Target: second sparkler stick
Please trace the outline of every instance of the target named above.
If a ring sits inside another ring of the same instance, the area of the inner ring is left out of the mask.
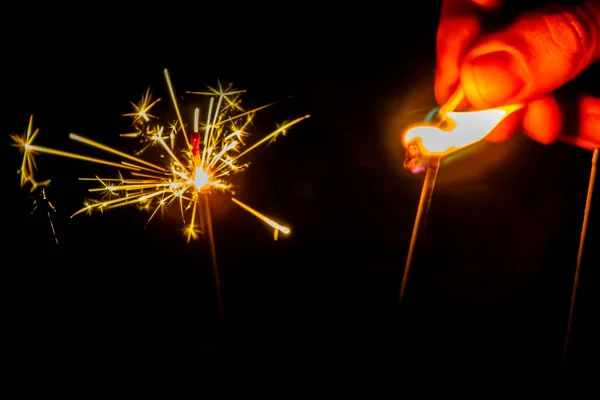
[[[431,203],[437,177],[439,172],[441,156],[434,156],[425,158],[422,153],[420,147],[416,142],[412,142],[406,148],[406,158],[404,163],[404,167],[416,173],[425,169],[425,175],[414,224],[401,283],[398,300],[400,304],[405,296],[408,278],[418,240],[426,222]],[[427,122],[432,122],[435,118],[439,118],[439,126],[441,127],[445,122],[444,118],[446,113],[454,111],[463,101],[465,97],[464,91],[459,87],[446,103],[436,111],[431,112],[426,118]]]
[[[427,163],[424,183],[423,184],[418,207],[415,219],[405,266],[402,278],[399,296],[399,302],[402,302],[405,295],[408,277],[412,263],[417,242],[422,230],[421,227],[425,224],[427,216],[429,210],[440,165],[440,157],[434,157]]]
[[[563,348],[563,356],[562,361],[564,366],[567,359],[570,337],[574,318],[575,306],[580,279],[581,269],[583,261],[583,254],[592,203],[592,198],[596,176],[598,160],[600,153],[600,149],[595,148],[593,152],[591,163],[591,168],[584,212],[579,243],[576,266],[574,274],[573,284],[568,317],[567,326],[564,339]]]

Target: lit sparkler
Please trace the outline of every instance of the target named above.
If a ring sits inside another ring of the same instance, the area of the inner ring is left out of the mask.
[[[20,175],[20,184],[22,188],[30,184],[31,197],[33,201],[33,208],[31,213],[41,210],[46,214],[48,221],[55,243],[59,244],[54,224],[53,217],[57,210],[47,197],[46,187],[51,183],[50,179],[38,182],[34,177],[37,167],[35,160],[36,152],[30,149],[39,133],[39,128],[33,130],[33,115],[31,115],[29,121],[26,131],[21,135],[14,134],[10,136],[13,141],[13,146],[17,147],[23,154],[21,166],[18,172]]]
[[[103,195],[101,199],[89,202],[72,216],[136,204],[151,211],[149,221],[159,212],[175,204],[179,206],[187,240],[197,239],[201,233],[206,234],[210,244],[214,272],[218,292],[219,286],[213,235],[207,196],[217,191],[234,194],[231,185],[226,179],[247,167],[244,157],[260,146],[271,142],[295,125],[310,116],[306,115],[282,125],[250,146],[245,145],[247,130],[256,112],[270,105],[247,111],[241,106],[241,95],[243,91],[219,84],[217,88],[211,88],[206,92],[187,92],[209,97],[208,113],[201,117],[199,109],[195,110],[192,128],[184,123],[169,73],[165,68],[164,73],[177,121],[167,127],[157,123],[157,118],[149,113],[160,99],[153,100],[150,91],[146,92],[139,103],[134,105],[135,112],[126,115],[133,117],[134,131],[121,136],[138,138],[143,144],[142,150],[133,155],[118,150],[76,134],[70,133],[71,139],[111,154],[121,161],[111,161],[39,146],[32,143],[35,134],[24,142],[25,160],[32,160],[35,153],[45,153],[115,167],[120,175],[114,178],[79,178],[99,182],[100,186],[89,190]],[[237,198],[231,197],[232,202],[264,222],[273,229],[275,241],[280,233],[289,234],[290,229],[257,211]],[[157,146],[162,152],[160,162],[150,161],[140,155],[151,146]],[[222,312],[221,298],[219,292],[219,306]]]
[[[142,138],[144,142],[151,141],[153,145],[160,147],[167,162],[160,164],[120,151],[74,133],[70,134],[71,139],[122,158],[120,162],[101,159],[35,145],[30,139],[23,146],[25,153],[24,159],[32,162],[34,153],[43,153],[72,158],[114,167],[119,170],[119,176],[114,178],[80,178],[84,180],[93,180],[100,183],[100,187],[90,189],[90,192],[101,193],[109,197],[87,205],[72,215],[98,210],[105,210],[135,204],[153,204],[150,220],[162,209],[177,202],[181,207],[187,241],[197,238],[200,232],[199,197],[218,190],[233,193],[228,177],[244,169],[248,164],[241,159],[253,150],[283,134],[292,126],[310,116],[306,115],[284,124],[249,147],[244,148],[244,139],[255,112],[263,108],[247,111],[241,108],[240,95],[244,92],[220,85],[215,89],[209,88],[209,92],[189,92],[209,96],[209,107],[203,125],[200,121],[200,114],[197,108],[190,134],[183,121],[168,71],[165,69],[165,76],[177,118],[177,123],[168,127],[152,123],[156,118],[148,113],[159,100],[152,101],[150,92],[146,93],[139,104],[135,105],[135,113],[126,114],[134,118],[133,124],[137,131],[123,136]],[[236,198],[232,198],[233,203],[248,211],[279,233],[288,234],[290,229],[265,216]],[[178,147],[176,141],[181,136],[184,143]],[[174,144],[166,143],[172,140]]]

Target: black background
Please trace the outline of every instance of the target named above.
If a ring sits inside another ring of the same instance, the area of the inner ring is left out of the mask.
[[[397,294],[423,177],[404,172],[400,134],[408,122],[420,119],[434,104],[432,82],[435,63],[435,35],[439,6],[438,2],[400,6],[345,6],[278,5],[220,10],[173,4],[133,11],[106,5],[92,9],[54,6],[8,13],[3,29],[4,77],[2,131],[6,133],[4,259],[2,270],[6,348],[16,355],[14,368],[103,367],[194,364],[207,356],[232,357],[253,355],[257,365],[276,358],[292,365],[322,365],[325,360],[361,370],[377,365],[423,367],[558,368],[560,359],[592,153],[560,144],[542,146],[519,134],[503,145],[483,143],[464,156],[442,167],[432,206],[426,238],[410,278],[408,297],[401,311],[397,305]],[[42,213],[30,216],[29,192],[20,189],[16,172],[21,158],[16,148],[9,148],[9,133],[23,133],[31,113],[41,131],[37,144],[93,155],[94,150],[68,140],[71,131],[128,151],[137,144],[119,136],[129,121],[122,116],[150,85],[163,100],[156,109],[171,112],[162,70],[168,68],[189,121],[196,98],[182,94],[222,80],[249,91],[245,97],[248,108],[294,96],[257,115],[253,133],[268,133],[277,123],[310,113],[312,117],[293,128],[286,137],[253,153],[251,167],[234,179],[240,199],[292,227],[292,234],[274,243],[268,228],[221,196],[211,200],[227,320],[219,322],[206,245],[201,241],[186,244],[176,215],[155,220],[144,230],[147,215],[133,207],[68,219],[84,200],[87,186],[76,177],[113,173],[109,168],[47,155],[37,157],[41,178],[53,178],[48,194],[58,211],[55,221],[61,243],[55,246]],[[590,363],[596,340],[592,327],[596,314],[599,221],[597,193],[589,231],[571,348],[572,362],[581,367]]]

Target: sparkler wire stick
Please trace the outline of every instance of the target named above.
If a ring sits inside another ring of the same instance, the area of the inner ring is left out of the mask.
[[[563,363],[566,361],[571,331],[573,322],[576,299],[580,279],[581,267],[583,259],[583,254],[585,241],[589,219],[589,215],[591,210],[592,200],[598,161],[600,151],[597,147],[593,153],[591,164],[591,168],[583,219],[581,230],[577,260],[570,303],[567,327],[564,339],[563,352]]]
[[[401,283],[398,301],[401,303],[405,295],[410,270],[414,256],[415,249],[418,241],[420,231],[426,222],[431,203],[432,198],[438,173],[439,173],[441,157],[430,157],[427,161],[425,179],[423,183],[421,194],[413,228],[406,261]],[[442,122],[448,112],[451,112],[458,108],[465,98],[465,91],[459,86],[455,92],[450,97],[447,102],[443,105],[435,113],[435,109],[427,115],[426,121],[431,122],[438,116],[442,118]]]
[[[399,302],[402,302],[403,298],[404,298],[410,270],[416,246],[421,228],[426,221],[427,215],[430,208],[432,198],[435,186],[436,179],[440,168],[440,157],[436,157],[431,159],[430,159],[426,169],[425,179],[423,184],[420,198],[409,247],[408,253],[402,278],[399,296]]]
[[[213,278],[217,300],[218,308],[220,317],[224,318],[224,310],[221,283],[220,275],[218,266],[216,249],[211,217],[209,200],[206,195],[196,196],[196,203],[202,201],[204,205],[203,209],[199,209],[201,229],[205,229],[206,238],[208,242],[212,266]],[[187,146],[190,147],[190,143],[186,133],[185,128],[177,102],[174,89],[167,68],[164,73],[174,108],[175,108],[179,123],[186,141]],[[207,135],[204,139],[205,146],[203,155],[201,159],[203,165],[206,158],[207,140]],[[194,132],[197,132],[197,119],[199,112],[195,110]],[[208,122],[206,129],[206,134],[209,134],[211,116],[209,111]],[[212,110],[214,98],[210,98],[210,110]],[[224,96],[219,96],[221,102]],[[218,114],[219,113],[215,113],[215,120]],[[200,206],[199,204],[195,204],[194,207]],[[171,151],[172,157],[176,158]]]
[[[204,218],[202,218],[205,227],[211,258],[213,272],[213,276],[218,305],[219,312],[222,318],[224,315],[224,310],[222,293],[220,275],[217,261],[217,257],[211,217],[209,200],[207,196],[200,196],[204,198]]]

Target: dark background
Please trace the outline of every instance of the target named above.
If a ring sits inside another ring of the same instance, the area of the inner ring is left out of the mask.
[[[397,294],[423,177],[404,172],[400,134],[408,122],[420,119],[434,104],[432,86],[438,2],[421,2],[404,11],[402,6],[315,7],[311,5],[220,10],[194,9],[178,4],[132,12],[106,5],[89,12],[56,6],[13,13],[3,28],[4,77],[2,130],[6,135],[4,246],[3,276],[5,348],[16,355],[15,368],[70,366],[128,368],[132,366],[195,364],[209,355],[235,359],[251,356],[256,364],[279,361],[314,369],[332,363],[366,371],[374,365],[417,368],[559,368],[588,179],[591,153],[561,144],[539,145],[519,134],[504,144],[483,144],[441,168],[426,235],[410,278],[408,296],[401,310],[397,305]],[[202,241],[186,244],[176,215],[155,220],[144,230],[147,215],[133,207],[69,219],[85,198],[87,185],[76,177],[113,174],[112,169],[47,155],[39,155],[40,178],[53,178],[48,194],[58,211],[55,222],[61,244],[55,245],[43,214],[30,215],[29,193],[18,188],[19,152],[10,145],[9,133],[23,133],[31,113],[41,131],[37,144],[92,155],[94,150],[67,140],[71,131],[125,150],[134,150],[135,140],[118,138],[129,122],[122,116],[149,86],[163,99],[156,113],[172,113],[162,71],[168,67],[190,122],[196,99],[182,94],[187,90],[200,90],[219,79],[249,91],[245,97],[248,108],[294,96],[257,115],[253,133],[268,133],[277,123],[310,113],[312,117],[293,128],[287,136],[249,156],[252,166],[234,179],[240,199],[292,227],[292,235],[274,243],[267,227],[220,196],[212,200],[214,225],[227,320],[219,321],[207,249]],[[571,362],[582,367],[593,361],[598,280],[598,193],[591,219],[571,347]]]

